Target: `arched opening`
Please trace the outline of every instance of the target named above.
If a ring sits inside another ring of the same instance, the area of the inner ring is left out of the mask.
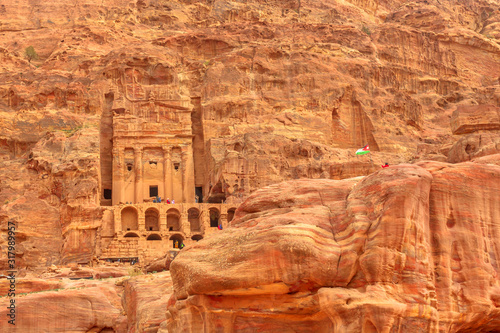
[[[176,234],[178,235],[172,235],[170,238],[170,239],[172,242],[173,249],[174,248],[182,248],[183,246],[183,242],[184,238],[180,235]]]
[[[243,149],[243,147],[241,143],[237,142],[234,146],[234,150],[238,152],[241,152]]]
[[[370,333],[378,333],[378,331],[376,327],[374,325],[370,320],[367,320],[364,325],[363,330],[363,332]]]
[[[197,232],[201,231],[200,221],[199,220],[199,216],[200,214],[198,209],[194,208],[190,208],[188,211],[188,220],[190,224],[190,228],[191,232]]]
[[[218,227],[219,223],[220,213],[218,209],[214,208],[210,208],[209,213],[210,211],[210,227]]]
[[[121,211],[121,215],[122,229],[123,231],[136,230],[138,230],[138,214],[136,209],[132,207],[126,207]]]
[[[227,212],[227,218],[228,222],[231,222],[233,220],[236,208],[230,208]]]
[[[180,214],[178,210],[173,208],[172,208],[167,211],[167,229],[170,231],[179,231],[180,229]]]
[[[148,236],[146,240],[162,240],[161,236],[160,236],[157,234],[152,234]]]
[[[195,235],[190,238],[195,241],[199,241],[199,240],[203,239],[203,236],[201,235]]]
[[[128,233],[124,235],[124,237],[129,238],[139,238],[139,236],[135,233]]]
[[[159,231],[159,212],[154,208],[150,208],[146,210],[145,215],[145,227],[147,231]]]

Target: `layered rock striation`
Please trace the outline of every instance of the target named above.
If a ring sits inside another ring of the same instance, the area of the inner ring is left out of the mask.
[[[237,332],[254,331],[277,332],[424,332],[494,331],[500,328],[498,301],[500,288],[497,263],[500,253],[495,249],[498,238],[500,170],[496,164],[422,162],[416,165],[405,164],[384,169],[369,176],[342,180],[298,180],[272,185],[255,192],[239,207],[230,228],[183,250],[171,264],[174,292],[168,310],[168,329],[174,332],[187,332],[229,330]]]
[[[386,161],[392,164],[429,159],[454,163],[476,159],[500,152],[498,122],[500,62],[499,4],[491,1],[328,1],[131,1],[41,2],[25,0],[1,4],[0,43],[0,228],[5,231],[8,220],[18,223],[18,260],[22,270],[72,262],[86,263],[103,251],[102,234],[111,239],[115,232],[101,229],[113,219],[98,207],[110,203],[105,193],[112,188],[113,134],[114,116],[144,115],[151,123],[180,105],[191,113],[191,121],[180,124],[192,140],[194,182],[199,197],[206,201],[239,204],[256,189],[286,180],[305,178],[341,179],[370,174]],[[369,144],[372,155],[357,158],[353,151]],[[39,57],[27,57],[24,50],[32,45]],[[6,239],[0,239],[0,246],[6,252]],[[2,256],[0,268],[7,268]]]
[[[0,330],[7,333],[22,332],[70,332],[74,333],[87,332],[100,332],[104,333],[123,332],[144,332],[151,333],[159,331],[161,323],[165,321],[165,308],[171,293],[172,284],[169,272],[164,272],[153,275],[141,275],[133,277],[127,277],[93,280],[82,279],[70,280],[51,276],[44,279],[25,278],[17,279],[17,290],[15,314],[15,327],[2,319],[0,323]],[[0,284],[0,304],[2,308],[0,313],[5,319],[9,313],[9,299],[4,292],[9,288],[9,282]],[[101,268],[94,271],[86,272],[98,276],[103,273]],[[63,271],[59,273],[68,273]]]

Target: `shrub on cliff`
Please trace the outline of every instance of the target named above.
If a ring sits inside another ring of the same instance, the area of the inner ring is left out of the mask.
[[[28,59],[29,62],[31,62],[31,60],[35,59],[35,60],[39,59],[39,57],[33,46],[30,46],[25,49],[25,54]]]

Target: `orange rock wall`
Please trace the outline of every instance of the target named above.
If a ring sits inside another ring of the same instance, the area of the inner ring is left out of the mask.
[[[192,110],[191,120],[193,181],[205,200],[239,204],[252,192],[267,185],[298,178],[345,178],[372,173],[385,161],[391,164],[428,159],[453,162],[469,160],[498,152],[498,128],[479,125],[465,116],[459,124],[469,132],[458,135],[453,114],[458,108],[499,108],[499,5],[490,1],[434,1],[408,3],[400,1],[251,1],[243,2],[171,1],[37,2],[25,0],[1,5],[0,46],[0,126],[1,177],[0,214],[3,227],[8,219],[20,220],[20,257],[29,258],[23,268],[68,261],[86,261],[94,255],[95,239],[100,239],[101,212],[93,203],[108,205],[112,202],[104,197],[104,189],[112,188],[112,163],[113,113],[149,114],[150,110],[170,109],[166,99]],[[69,141],[89,140],[84,134],[92,133],[94,141],[73,155],[63,149],[58,163],[63,166],[32,175],[30,153],[44,154],[46,136],[65,134]],[[369,156],[355,157],[353,152],[368,143],[373,153]],[[26,47],[33,46],[40,59],[26,59]],[[21,215],[33,211],[42,218],[39,224]],[[46,243],[38,245],[28,239],[47,233]],[[490,116],[483,116],[481,124],[495,123]],[[78,154],[87,156],[77,164]]]
[[[454,165],[436,162],[423,162],[418,165],[403,165],[386,168],[367,177],[339,181],[323,180],[299,180],[272,185],[255,192],[237,211],[232,226],[222,233],[187,248],[171,264],[175,298],[169,308],[168,329],[178,332],[215,331],[224,327],[237,332],[251,329],[269,332],[287,331],[306,332],[313,330],[320,332],[419,332],[495,330],[499,329],[497,302],[499,286],[497,259],[500,255],[495,247],[498,237],[500,169],[496,165],[468,163]],[[293,329],[288,325],[294,321]]]

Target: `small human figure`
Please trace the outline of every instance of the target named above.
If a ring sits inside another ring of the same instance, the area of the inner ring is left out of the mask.
[[[168,197],[166,203],[169,204],[170,204],[170,201]]]
[[[180,245],[180,249],[183,249],[184,245],[182,242]]]
[[[382,168],[386,168],[390,166],[389,165],[387,162],[383,165],[382,164]]]
[[[173,204],[175,204],[175,200],[173,198],[171,202]]]
[[[174,243],[174,248],[178,248],[178,242],[177,239]]]

